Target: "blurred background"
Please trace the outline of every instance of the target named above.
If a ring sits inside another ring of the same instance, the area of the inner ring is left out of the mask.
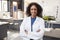
[[[0,40],[22,40],[22,38],[20,38],[19,34],[20,28],[21,22],[22,24],[23,19],[27,17],[26,13],[26,9],[28,5],[32,2],[36,2],[42,6],[43,10],[43,18],[45,21],[45,31],[46,29],[44,36],[45,37],[42,39],[46,40],[60,40],[60,0],[0,0]]]

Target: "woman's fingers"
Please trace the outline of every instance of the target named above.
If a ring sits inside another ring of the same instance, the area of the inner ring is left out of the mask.
[[[28,32],[29,31],[25,30],[25,33],[28,34]]]
[[[38,29],[37,32],[40,32],[40,29]]]
[[[26,29],[25,32],[28,32]]]

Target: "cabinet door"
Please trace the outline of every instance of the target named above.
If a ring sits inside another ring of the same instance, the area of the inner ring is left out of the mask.
[[[0,38],[8,37],[7,36],[7,23],[6,25],[4,24],[5,25],[0,25]]]

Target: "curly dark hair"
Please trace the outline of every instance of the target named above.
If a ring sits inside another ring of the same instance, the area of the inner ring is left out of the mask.
[[[33,2],[29,4],[26,11],[27,15],[27,16],[31,16],[30,10],[31,6],[35,5],[37,9],[37,16],[42,18],[42,11],[43,11],[42,7],[38,4],[34,2]]]

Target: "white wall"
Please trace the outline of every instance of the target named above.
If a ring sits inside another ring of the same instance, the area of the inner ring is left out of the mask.
[[[58,2],[58,7],[59,5],[58,10],[58,15],[56,20],[60,21],[60,0]]]
[[[0,12],[1,10],[1,0],[0,2]]]
[[[0,2],[0,18],[3,19],[3,18],[6,19],[10,19],[10,12],[6,12],[8,11],[7,0],[3,0],[1,1]]]
[[[2,1],[4,0],[0,1],[0,11],[8,11],[7,8],[8,10],[7,5],[7,1]]]

